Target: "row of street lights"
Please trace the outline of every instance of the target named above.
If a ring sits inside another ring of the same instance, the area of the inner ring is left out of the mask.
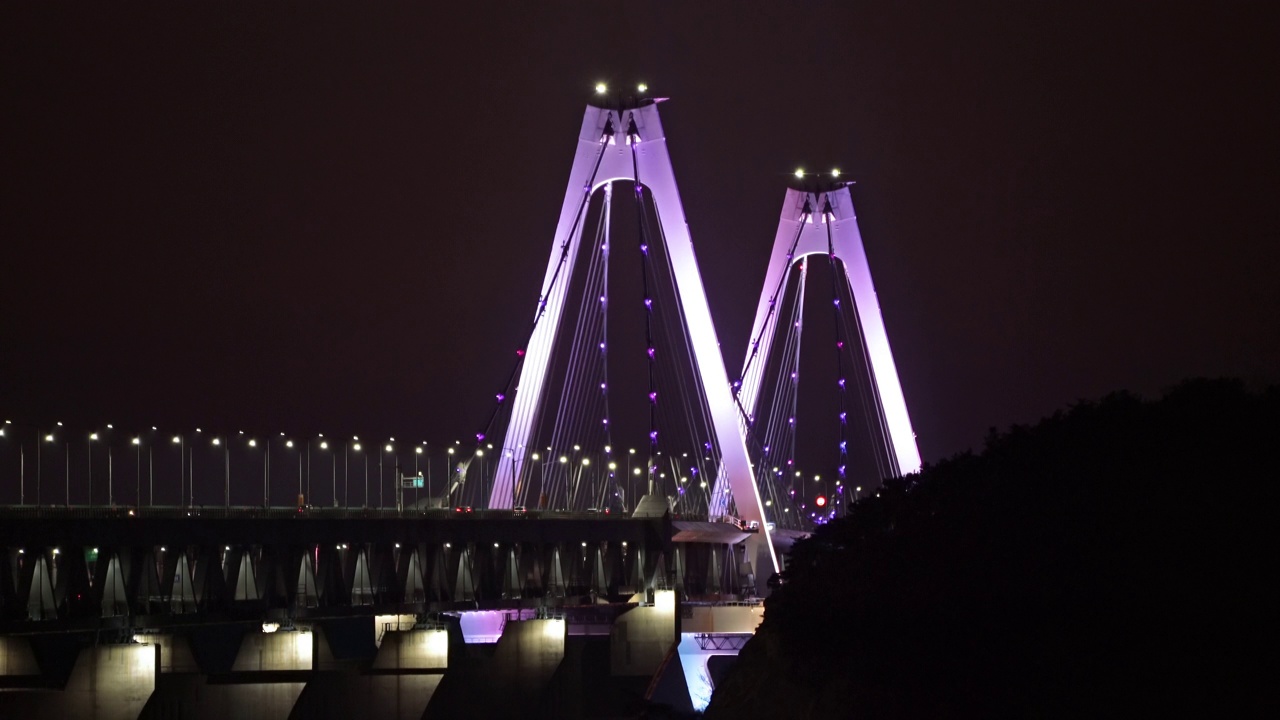
[[[355,452],[364,456],[363,506],[370,507],[369,456],[357,435],[340,441],[328,439],[322,434],[305,440],[305,451],[298,454],[298,504],[305,504],[312,499],[311,462],[312,446],[331,455],[331,502],[338,507],[337,443],[342,443],[344,469],[342,505],[350,507],[350,453]],[[232,435],[211,435],[196,427],[194,434],[175,434],[169,440],[179,450],[178,505],[195,506],[195,447],[204,444],[222,452],[223,506],[231,506],[231,485]],[[583,481],[594,469],[592,456],[580,456],[581,446],[574,445],[572,451],[557,455],[549,446],[546,453],[530,452],[528,460],[538,465],[542,492],[547,493],[548,463],[562,465],[565,501],[570,507],[582,503]],[[64,504],[71,505],[71,436],[60,423],[48,431],[7,421],[0,428],[0,439],[14,439],[14,428],[30,427],[36,434],[36,504],[42,503],[42,445],[53,445],[61,436],[64,446]],[[108,506],[117,503],[113,446],[110,436],[114,426],[108,424],[104,430],[86,433],[88,500],[92,505],[94,485],[94,444],[101,444],[106,450],[106,492]],[[135,435],[128,440],[135,450],[135,504],[143,504],[141,446],[147,445],[147,504],[155,505],[155,469],[154,446],[161,442],[154,426],[150,437]],[[635,504],[634,483],[647,479],[648,487],[640,492],[654,492],[654,483],[667,481],[655,462],[636,462],[634,447],[626,452],[623,507]],[[392,437],[378,457],[378,506],[386,507],[386,468],[392,468],[396,507],[403,507],[402,469]],[[271,441],[238,433],[243,448],[263,447],[262,505],[271,505]],[[425,442],[414,446],[413,476],[419,475],[420,462],[426,454],[426,492],[433,497],[429,445]],[[618,462],[613,459],[612,448],[606,446],[598,479],[608,477],[617,481]],[[26,504],[26,446],[19,441],[19,504]],[[589,480],[590,506],[608,499],[597,495],[605,491]],[[457,453],[464,450],[458,441],[444,452],[451,471]],[[807,476],[795,471],[801,487],[802,504],[807,496]],[[672,481],[679,492],[689,478],[678,471]],[[483,479],[486,447],[477,448],[474,455],[482,460],[481,475]],[[297,444],[281,432],[284,448],[292,450]],[[704,492],[709,492],[706,479],[695,478]],[[836,481],[838,499],[845,492]],[[450,489],[446,480],[441,489],[447,493]],[[512,503],[517,504],[514,483]],[[820,476],[814,475],[814,484],[820,483]],[[860,486],[851,494],[857,497]]]

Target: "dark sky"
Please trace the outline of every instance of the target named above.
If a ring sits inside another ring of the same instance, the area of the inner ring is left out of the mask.
[[[932,461],[978,444],[988,427],[1035,419],[1065,404],[1125,387],[1150,394],[1188,375],[1238,375],[1256,384],[1280,382],[1280,256],[1277,214],[1277,24],[1263,3],[1034,2],[968,3],[789,3],[418,3],[418,9],[391,11],[381,3],[304,10],[276,3],[99,4],[9,3],[0,13],[0,147],[0,413],[27,421],[315,432],[417,435],[436,443],[469,436],[485,420],[538,292],[584,105],[595,82],[646,83],[667,102],[662,118],[722,345],[736,376],[790,169],[840,167],[855,180],[854,199],[922,454]]]

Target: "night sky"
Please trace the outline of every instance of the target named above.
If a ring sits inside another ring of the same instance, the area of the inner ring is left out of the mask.
[[[790,171],[838,166],[849,176],[881,304],[924,459],[934,461],[978,444],[989,427],[1031,421],[1071,402],[1125,388],[1151,394],[1189,375],[1237,375],[1256,385],[1280,381],[1280,273],[1275,19],[1262,3],[812,3],[526,3],[433,3],[398,11],[351,3],[325,10],[273,3],[129,5],[25,3],[0,9],[0,145],[0,412],[16,421],[301,433],[398,435],[441,443],[471,436],[487,417],[536,300],[584,107],[597,80],[625,87],[644,80],[659,97],[672,158],[730,375],[737,375]]]

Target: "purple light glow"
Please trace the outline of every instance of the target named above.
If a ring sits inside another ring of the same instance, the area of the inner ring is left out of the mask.
[[[477,433],[475,437],[476,437],[477,442],[482,442],[485,438],[485,434],[481,433]]]
[[[650,298],[645,298],[644,300],[644,304],[647,309],[651,309],[652,307],[652,299]]]
[[[497,393],[496,396],[497,402],[502,403],[505,399],[505,395],[501,393]]]
[[[656,441],[658,434],[657,430],[649,432],[649,437],[651,441]]]
[[[651,347],[647,349],[647,354],[650,359],[654,359],[655,355],[655,349]]]
[[[648,251],[648,245],[646,244],[641,244],[640,248],[642,253],[643,254],[647,255]]]
[[[657,393],[655,392],[650,392],[648,395],[649,399],[652,403],[656,403]]]

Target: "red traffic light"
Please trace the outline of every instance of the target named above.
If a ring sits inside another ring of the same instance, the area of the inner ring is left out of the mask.
[[[815,505],[820,508],[825,506],[827,504],[827,500],[825,496],[820,495],[815,498]]]

